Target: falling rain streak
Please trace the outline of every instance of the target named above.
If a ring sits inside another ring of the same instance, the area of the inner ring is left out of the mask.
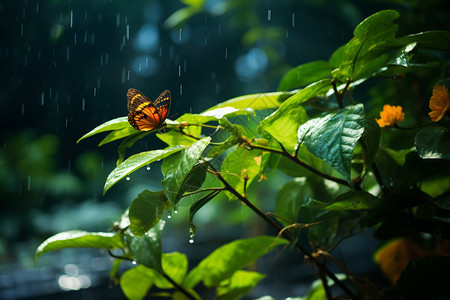
[[[272,14],[271,10],[268,10],[268,14],[267,17],[268,21],[270,21],[272,16]]]
[[[73,9],[70,14],[70,28],[73,28]]]
[[[82,111],[85,111],[85,98],[83,98],[82,101]]]

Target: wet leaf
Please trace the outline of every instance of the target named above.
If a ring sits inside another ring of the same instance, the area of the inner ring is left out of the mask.
[[[331,202],[322,202],[315,200],[310,200],[303,205],[306,207],[324,210],[366,210],[378,207],[381,200],[367,192],[363,191],[350,191],[343,194],[339,195],[336,199]]]
[[[39,245],[35,253],[35,260],[41,255],[47,252],[67,248],[92,248],[109,249],[124,248],[123,240],[121,235],[117,233],[91,232],[76,230],[61,232],[49,238]]]
[[[442,127],[432,127],[423,129],[417,133],[414,140],[417,151],[420,157],[424,159],[450,159],[450,130],[446,128]]]
[[[120,117],[106,122],[98,126],[80,138],[77,142],[77,143],[86,138],[102,132],[116,130],[120,130],[126,127],[130,127],[132,128],[130,124],[128,122],[128,117]]]
[[[197,265],[188,275],[183,285],[184,286],[190,288],[195,286],[198,282],[203,281],[206,287],[213,287],[219,285],[220,282],[228,278],[237,271],[243,268],[255,260],[271,251],[276,246],[285,244],[288,242],[281,238],[265,236],[260,236],[255,238],[243,239],[237,240],[219,247]]]
[[[120,286],[123,292],[128,299],[144,299],[153,284],[154,276],[154,270],[149,269],[142,265],[139,265],[134,268],[128,270],[123,273],[120,279]]]
[[[124,177],[140,168],[149,164],[153,162],[167,157],[186,148],[183,146],[173,146],[175,147],[170,147],[160,150],[154,150],[140,153],[132,156],[120,164],[109,174],[105,184],[103,194],[104,194],[116,183]]]
[[[325,61],[320,60],[303,64],[291,69],[282,79],[277,90],[282,91],[289,90],[306,86],[320,80],[331,77],[332,68],[329,63]]]
[[[241,270],[237,270],[230,278],[225,280],[217,287],[216,292],[219,300],[230,300],[239,299],[243,296],[250,292],[260,281],[266,277],[266,275],[260,273]]]

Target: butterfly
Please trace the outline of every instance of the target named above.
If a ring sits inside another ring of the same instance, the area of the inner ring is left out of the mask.
[[[160,94],[158,98],[154,102],[150,101],[148,97],[136,89],[130,88],[127,93],[129,115],[128,113],[128,120],[131,126],[140,131],[148,131],[162,128],[166,126],[165,121],[170,110],[171,98],[170,91],[166,90]]]

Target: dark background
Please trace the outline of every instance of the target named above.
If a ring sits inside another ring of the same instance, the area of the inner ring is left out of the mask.
[[[219,1],[207,1],[203,10],[174,27],[167,26],[166,19],[184,6],[180,1],[46,0],[0,1],[0,200],[0,298],[74,297],[83,299],[122,298],[120,289],[109,282],[110,259],[107,254],[94,250],[71,249],[43,255],[37,263],[33,262],[34,249],[48,236],[61,231],[75,229],[106,231],[142,189],[160,190],[158,165],[143,171],[129,181],[120,183],[103,198],[102,189],[107,174],[115,167],[117,142],[96,148],[101,138],[95,137],[76,143],[81,136],[105,121],[126,115],[126,90],[131,87],[139,89],[153,99],[166,89],[171,90],[173,98],[170,115],[174,119],[187,112],[198,113],[218,103],[234,97],[250,93],[275,91],[280,79],[290,68],[305,62],[321,59],[327,60],[333,51],[351,38],[354,27],[366,17],[382,9],[392,8],[400,12],[400,35],[435,29],[450,30],[446,1]],[[197,218],[209,231],[199,229],[195,245],[189,245],[185,219],[174,220],[174,235],[164,242],[165,250],[186,252],[194,263],[217,246],[240,235],[242,229],[238,223],[248,216],[239,208],[217,221],[218,214],[213,207]],[[283,260],[276,261],[271,257],[264,262],[263,272],[273,272],[264,286],[256,289],[256,296],[267,294],[283,297],[305,294],[307,284],[298,286],[304,275],[288,268],[281,271]],[[89,283],[82,283],[79,291],[62,293],[64,276],[85,276],[89,278]],[[138,144],[126,154],[161,147],[162,143],[153,136]],[[371,261],[361,261],[353,255],[353,269],[363,274],[369,274],[377,269]],[[367,236],[366,260],[377,243]],[[353,246],[344,244],[342,250],[350,256]],[[425,88],[419,87],[417,92],[425,94]]]

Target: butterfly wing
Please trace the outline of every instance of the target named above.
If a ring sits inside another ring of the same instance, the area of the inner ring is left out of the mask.
[[[149,98],[139,91],[135,89],[129,89],[127,94],[129,115],[128,118],[129,123],[136,129],[142,131],[149,131],[162,126],[170,108],[170,91],[164,91],[157,99],[154,103],[149,100]]]
[[[160,115],[162,121],[163,120],[164,121],[167,117],[168,114],[170,110],[171,100],[171,95],[170,91],[166,90],[165,91],[161,93],[159,97],[154,101],[154,105],[155,105]]]

